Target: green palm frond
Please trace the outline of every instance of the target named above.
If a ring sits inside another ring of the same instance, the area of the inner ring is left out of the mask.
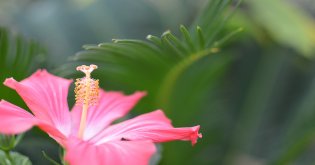
[[[209,0],[209,2],[208,3],[204,9],[196,19],[193,25],[194,26],[200,26],[203,30],[204,28],[204,43],[206,46],[210,46],[214,44],[218,44],[217,39],[220,38],[225,35],[225,34],[221,32],[227,22],[233,15],[235,11],[239,6],[241,4],[242,0],[232,1],[234,0]],[[198,33],[197,34],[194,38],[196,43],[198,40]],[[233,1],[236,4],[232,5]]]
[[[149,93],[156,96],[155,100],[158,106],[162,106],[166,108],[171,95],[173,92],[172,90],[180,77],[188,69],[199,61],[205,58],[215,58],[209,56],[220,56],[219,58],[228,60],[230,57],[218,54],[222,41],[228,39],[223,37],[222,39],[218,40],[211,46],[207,47],[204,43],[205,36],[201,33],[201,28],[197,27],[196,31],[199,42],[196,43],[192,41],[191,35],[185,27],[181,25],[180,29],[183,40],[175,36],[169,31],[167,31],[160,37],[150,35],[146,36],[148,41],[123,39],[114,39],[112,43],[104,43],[97,45],[84,45],[85,50],[76,54],[71,60],[81,62],[86,62],[98,64],[100,69],[97,73],[100,79],[104,79],[120,83],[133,89],[140,89],[149,91]],[[69,69],[59,68],[63,72],[59,72],[63,77],[70,73],[64,71]],[[240,31],[238,28],[236,31],[226,36],[228,37]],[[66,68],[74,68],[73,65],[66,65]],[[72,70],[70,74],[74,74]]]
[[[197,27],[196,32],[198,36],[199,43],[195,44],[192,40],[191,36],[187,29],[182,25],[180,29],[183,39],[180,39],[172,34],[170,31],[167,31],[160,37],[149,35],[148,34],[147,41],[122,39],[114,39],[112,43],[104,43],[97,45],[86,45],[83,47],[87,50],[76,54],[71,60],[82,62],[88,62],[100,65],[99,72],[96,72],[101,78],[106,77],[107,81],[113,81],[121,83],[130,87],[133,89],[144,89],[150,91],[148,93],[157,94],[157,100],[159,100],[159,105],[165,105],[178,78],[189,68],[200,60],[211,55],[218,56],[219,46],[221,44],[216,44],[216,47],[206,47],[203,44],[204,36],[201,32],[200,27]],[[63,72],[59,74],[67,75],[69,72]],[[229,57],[223,56],[221,58],[227,58]],[[63,71],[66,69],[62,68],[60,69]]]
[[[215,37],[215,33],[219,32],[223,27],[215,25],[224,23],[229,16],[225,16],[222,20],[220,15],[227,7],[231,5],[231,1],[213,0],[208,6],[206,12],[210,8],[213,10],[221,9],[218,11],[204,14],[204,22],[213,22],[210,26],[209,23],[201,23],[207,29],[203,30],[198,26],[190,32],[185,26],[181,25],[180,28],[181,36],[177,37],[169,31],[164,32],[160,37],[149,35],[147,37],[147,41],[124,39],[113,39],[113,43],[102,43],[98,45],[84,45],[84,51],[78,53],[70,59],[77,62],[88,62],[100,65],[98,75],[107,80],[126,85],[132,89],[144,89],[155,95],[159,106],[166,106],[174,86],[179,77],[189,68],[200,60],[211,55],[215,56],[224,42],[242,29],[238,29],[233,32],[226,35],[226,37]],[[56,72],[63,76],[68,76],[74,72],[70,71],[75,66],[72,64],[68,64],[59,68]],[[214,26],[220,29],[213,30]],[[228,58],[223,56],[221,58]]]
[[[0,81],[3,83],[5,79],[9,77],[13,77],[17,80],[20,80],[28,76],[36,69],[41,67],[45,61],[45,50],[38,43],[31,40],[27,40],[20,35],[18,35],[0,27]],[[21,105],[22,101],[18,102],[19,97],[8,88],[2,85],[1,85],[0,89],[0,93],[1,99],[6,99],[14,103]]]

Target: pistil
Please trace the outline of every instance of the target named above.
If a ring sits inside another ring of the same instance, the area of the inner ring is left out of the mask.
[[[91,65],[89,66],[83,65],[77,67],[77,70],[82,72],[85,73],[85,77],[77,79],[75,84],[75,88],[76,104],[82,104],[82,111],[80,124],[78,134],[79,139],[83,139],[84,133],[86,127],[88,110],[89,107],[96,104],[98,100],[99,88],[99,81],[91,78],[91,73],[94,69],[98,69],[96,65]]]

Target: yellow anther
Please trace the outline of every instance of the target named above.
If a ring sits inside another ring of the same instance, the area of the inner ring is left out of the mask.
[[[76,79],[75,86],[75,95],[76,103],[78,104],[82,104],[95,105],[98,103],[99,91],[99,80],[91,79],[93,78],[89,78],[83,77],[85,78],[80,78]]]
[[[78,66],[76,70],[81,71],[87,75],[85,77],[76,79],[75,86],[75,95],[76,103],[79,104],[84,104],[93,105],[97,104],[98,100],[99,92],[99,80],[94,79],[90,77],[91,72],[95,69],[97,69],[97,66],[95,65],[85,66],[87,65],[81,65],[83,66]]]

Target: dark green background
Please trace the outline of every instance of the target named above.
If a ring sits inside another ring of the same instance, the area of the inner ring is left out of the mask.
[[[100,67],[93,76],[99,79],[103,88],[113,90],[122,90],[128,93],[137,90],[147,90],[149,95],[140,102],[130,116],[138,115],[162,107],[176,127],[200,125],[203,136],[193,148],[189,142],[172,142],[161,145],[160,164],[171,165],[197,164],[202,165],[223,165],[302,164],[314,164],[315,120],[315,70],[314,66],[315,48],[315,3],[310,0],[285,0],[281,1],[265,0],[245,0],[238,6],[239,1],[221,0],[104,0],[29,0],[24,2],[12,1],[0,1],[0,25],[4,28],[0,30],[0,82],[8,76],[20,80],[28,76],[38,68],[46,68],[57,75],[69,78],[75,78],[79,76],[74,69],[76,65],[94,63]],[[41,151],[45,151],[52,158],[58,160],[58,145],[41,131],[36,128],[26,134],[22,141],[14,150],[28,156],[34,164],[48,164]],[[7,100],[26,108],[15,92],[1,85],[0,98]],[[70,90],[69,102],[73,104],[73,92]],[[114,39],[130,39],[111,41]]]

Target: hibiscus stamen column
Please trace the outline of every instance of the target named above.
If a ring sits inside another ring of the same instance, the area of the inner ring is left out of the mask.
[[[82,104],[82,111],[80,125],[78,135],[79,139],[83,139],[84,132],[86,125],[88,107],[96,104],[98,100],[99,90],[99,80],[94,80],[96,79],[91,78],[91,72],[96,69],[97,69],[97,66],[93,64],[89,66],[83,65],[76,67],[77,71],[81,71],[85,73],[85,77],[76,79],[75,86],[75,92],[76,104]]]

